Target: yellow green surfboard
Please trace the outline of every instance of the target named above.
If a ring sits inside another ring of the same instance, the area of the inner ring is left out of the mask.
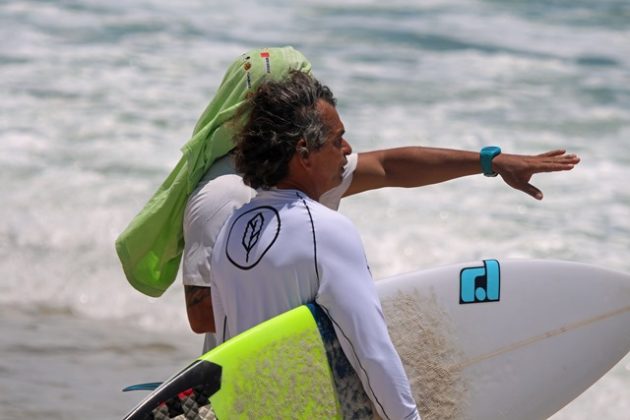
[[[371,405],[353,369],[345,357],[335,336],[333,328],[325,314],[316,305],[304,305],[269,320],[237,336],[205,354],[183,370],[166,381],[124,418],[129,420],[146,419],[207,419],[215,417],[219,419],[285,418],[348,418],[359,413],[368,417],[372,416]]]

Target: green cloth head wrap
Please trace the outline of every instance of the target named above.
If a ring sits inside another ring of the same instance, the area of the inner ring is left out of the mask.
[[[198,120],[191,139],[182,147],[183,156],[170,174],[146,205],[116,240],[116,249],[126,276],[131,285],[142,293],[155,297],[160,296],[173,282],[177,274],[184,246],[183,231],[183,216],[188,197],[215,160],[227,154],[234,146],[233,138],[244,123],[234,118],[239,108],[246,100],[248,94],[253,92],[267,79],[280,80],[286,77],[292,69],[310,73],[311,65],[301,53],[290,47],[252,50],[239,57],[229,68],[214,98]]]

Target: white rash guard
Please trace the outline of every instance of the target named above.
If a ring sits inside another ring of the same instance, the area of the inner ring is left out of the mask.
[[[231,154],[219,159],[212,165],[190,197],[185,210],[183,226],[185,245],[182,264],[183,284],[187,286],[210,287],[211,265],[210,260],[217,236],[224,223],[233,212],[249,201],[256,195],[256,191],[244,184],[242,179],[236,172]],[[353,172],[356,168],[358,159],[357,154],[352,154],[347,157],[348,161],[344,171],[342,183],[322,196],[319,201],[328,207],[337,210],[342,196],[351,184]],[[203,353],[216,346],[215,334],[207,333],[204,340]]]
[[[261,192],[250,202],[235,212],[220,231],[211,260],[213,271],[211,278],[212,298],[218,341],[222,342],[272,317],[306,303],[317,302],[331,319],[344,352],[361,379],[364,388],[381,417],[387,419],[414,419],[419,417],[401,361],[390,339],[359,234],[347,218],[309,198],[300,191],[289,189],[274,189]]]

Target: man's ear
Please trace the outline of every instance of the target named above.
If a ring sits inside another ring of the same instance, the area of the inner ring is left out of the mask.
[[[306,141],[303,139],[301,139],[297,142],[296,147],[296,155],[298,156],[299,160],[302,164],[306,166],[310,166],[309,157],[310,154],[308,149],[306,145]]]

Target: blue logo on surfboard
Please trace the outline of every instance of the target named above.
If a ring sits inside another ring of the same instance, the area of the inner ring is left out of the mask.
[[[462,269],[460,273],[460,304],[491,302],[495,302],[500,300],[500,266],[497,260],[491,259],[483,261],[484,267],[470,267]]]

